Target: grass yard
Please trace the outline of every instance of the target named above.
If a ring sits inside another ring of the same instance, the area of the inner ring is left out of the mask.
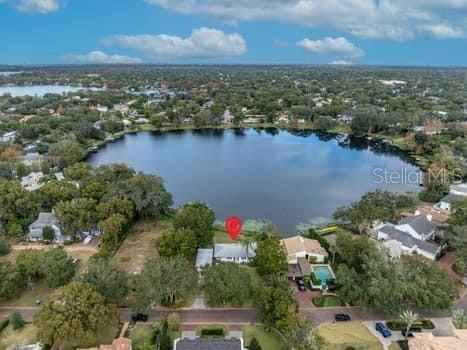
[[[236,240],[232,240],[232,239],[228,233],[224,230],[219,228],[215,228],[214,231],[214,236],[213,240],[214,244],[229,243],[234,243],[240,241],[242,235],[240,233],[238,236]]]
[[[13,330],[10,325],[0,333],[0,350],[3,350],[13,345],[30,344],[37,342],[37,329],[31,324],[26,324],[23,329],[17,330]]]
[[[244,329],[243,334],[245,345],[249,345],[254,336],[256,338],[264,350],[283,350],[287,349],[287,346],[280,335],[276,331],[272,330],[271,332],[266,332],[263,326],[245,326]]]
[[[388,348],[388,350],[401,350],[400,347],[397,342],[392,342]]]
[[[41,280],[43,281],[35,282],[32,289],[26,288],[17,299],[10,300],[0,303],[0,305],[5,305],[26,306],[36,306],[36,300],[41,300],[43,304],[48,299],[54,290],[47,287],[45,281]]]
[[[313,298],[312,299],[313,304],[317,307],[338,307],[343,305],[343,304],[342,300],[338,297],[334,295],[326,295],[322,296],[318,296]]]
[[[354,321],[352,322],[343,322],[334,324],[324,324],[318,328],[317,333],[325,339],[329,345],[327,350],[346,350],[347,347],[353,347],[360,350],[382,350],[383,346],[380,342],[361,322]]]
[[[156,246],[156,241],[168,230],[172,227],[170,219],[163,219],[165,220],[151,221],[143,221],[136,223],[129,234],[116,253],[113,258],[115,263],[117,263],[121,268],[130,273],[140,272],[145,262],[149,259],[154,258],[158,258],[158,254]]]
[[[145,343],[150,342],[152,337],[153,331],[151,325],[145,324],[139,324],[133,328],[130,333],[130,337],[132,340],[132,347],[136,349],[141,348],[142,348]]]

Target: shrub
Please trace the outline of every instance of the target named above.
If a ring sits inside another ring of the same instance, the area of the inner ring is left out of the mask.
[[[407,325],[406,323],[401,320],[391,320],[385,323],[390,330],[396,331],[406,329]],[[414,327],[420,327],[424,329],[434,329],[435,327],[432,321],[428,319],[423,319],[416,322],[411,326]]]
[[[48,226],[44,227],[42,232],[42,236],[45,241],[49,241],[50,242],[54,241],[55,237],[55,233],[52,227]]]
[[[8,318],[2,321],[0,321],[0,333],[7,327],[9,323],[9,319]]]
[[[10,253],[11,249],[11,247],[9,243],[1,238],[0,239],[0,255],[6,255]]]
[[[12,326],[13,330],[18,330],[23,328],[25,323],[22,317],[18,312],[15,312],[10,315],[10,323]]]
[[[167,320],[168,324],[168,328],[172,331],[178,331],[180,327],[180,321],[181,323],[180,317],[179,315],[175,313],[171,313],[168,317]]]
[[[309,256],[309,261],[311,264],[315,264],[317,261],[317,257],[315,256]]]
[[[222,338],[226,335],[226,331],[224,327],[222,326],[206,326],[201,329],[200,336],[206,338]]]
[[[250,350],[262,350],[262,348],[259,343],[257,339],[255,338],[257,337],[253,337],[248,348]]]

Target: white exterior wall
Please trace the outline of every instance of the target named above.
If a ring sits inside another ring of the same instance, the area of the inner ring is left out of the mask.
[[[400,230],[409,234],[410,235],[414,238],[424,241],[428,239],[432,238],[434,231],[432,232],[428,235],[424,236],[419,234],[415,231],[414,231],[410,225],[404,224],[402,225],[397,225],[396,228]]]
[[[297,264],[297,259],[300,258],[304,258],[312,256],[316,257],[316,262],[320,262],[320,263],[324,262],[326,256],[318,254],[304,251],[303,251],[297,253],[292,257],[293,256],[289,256],[288,263],[291,264]]]

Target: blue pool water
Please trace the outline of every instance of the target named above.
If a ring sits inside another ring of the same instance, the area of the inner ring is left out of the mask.
[[[318,278],[324,284],[326,284],[328,280],[333,279],[333,276],[328,266],[323,265],[321,266],[314,266],[313,268],[313,272],[317,279]]]

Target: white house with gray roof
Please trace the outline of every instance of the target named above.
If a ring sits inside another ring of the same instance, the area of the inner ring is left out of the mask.
[[[414,254],[421,255],[435,261],[440,251],[440,246],[437,244],[415,238],[410,234],[399,229],[398,226],[390,224],[384,224],[376,229],[377,233],[377,239],[383,241],[383,245],[387,248],[392,257],[400,257],[401,253],[410,254]]]
[[[256,256],[256,243],[250,244],[248,248],[240,243],[229,243],[225,244],[215,244],[214,248],[213,255],[214,260],[218,261],[227,262],[232,262],[240,264],[243,263],[247,263]]]
[[[466,182],[461,184],[450,185],[450,192],[444,197],[436,204],[435,203],[434,208],[452,211],[452,203],[456,201],[459,201],[467,199],[467,186]]]
[[[416,239],[424,241],[429,240],[434,238],[435,234],[435,226],[431,220],[431,216],[419,215],[412,216],[406,217],[400,220],[396,227],[399,230],[409,234],[411,236]]]
[[[43,235],[43,231],[45,227],[50,227],[53,229],[55,236],[54,243],[63,243],[71,238],[68,236],[63,235],[59,224],[58,220],[53,212],[41,212],[39,215],[37,220],[29,226],[29,231],[27,235],[28,240],[36,242],[44,240]]]

